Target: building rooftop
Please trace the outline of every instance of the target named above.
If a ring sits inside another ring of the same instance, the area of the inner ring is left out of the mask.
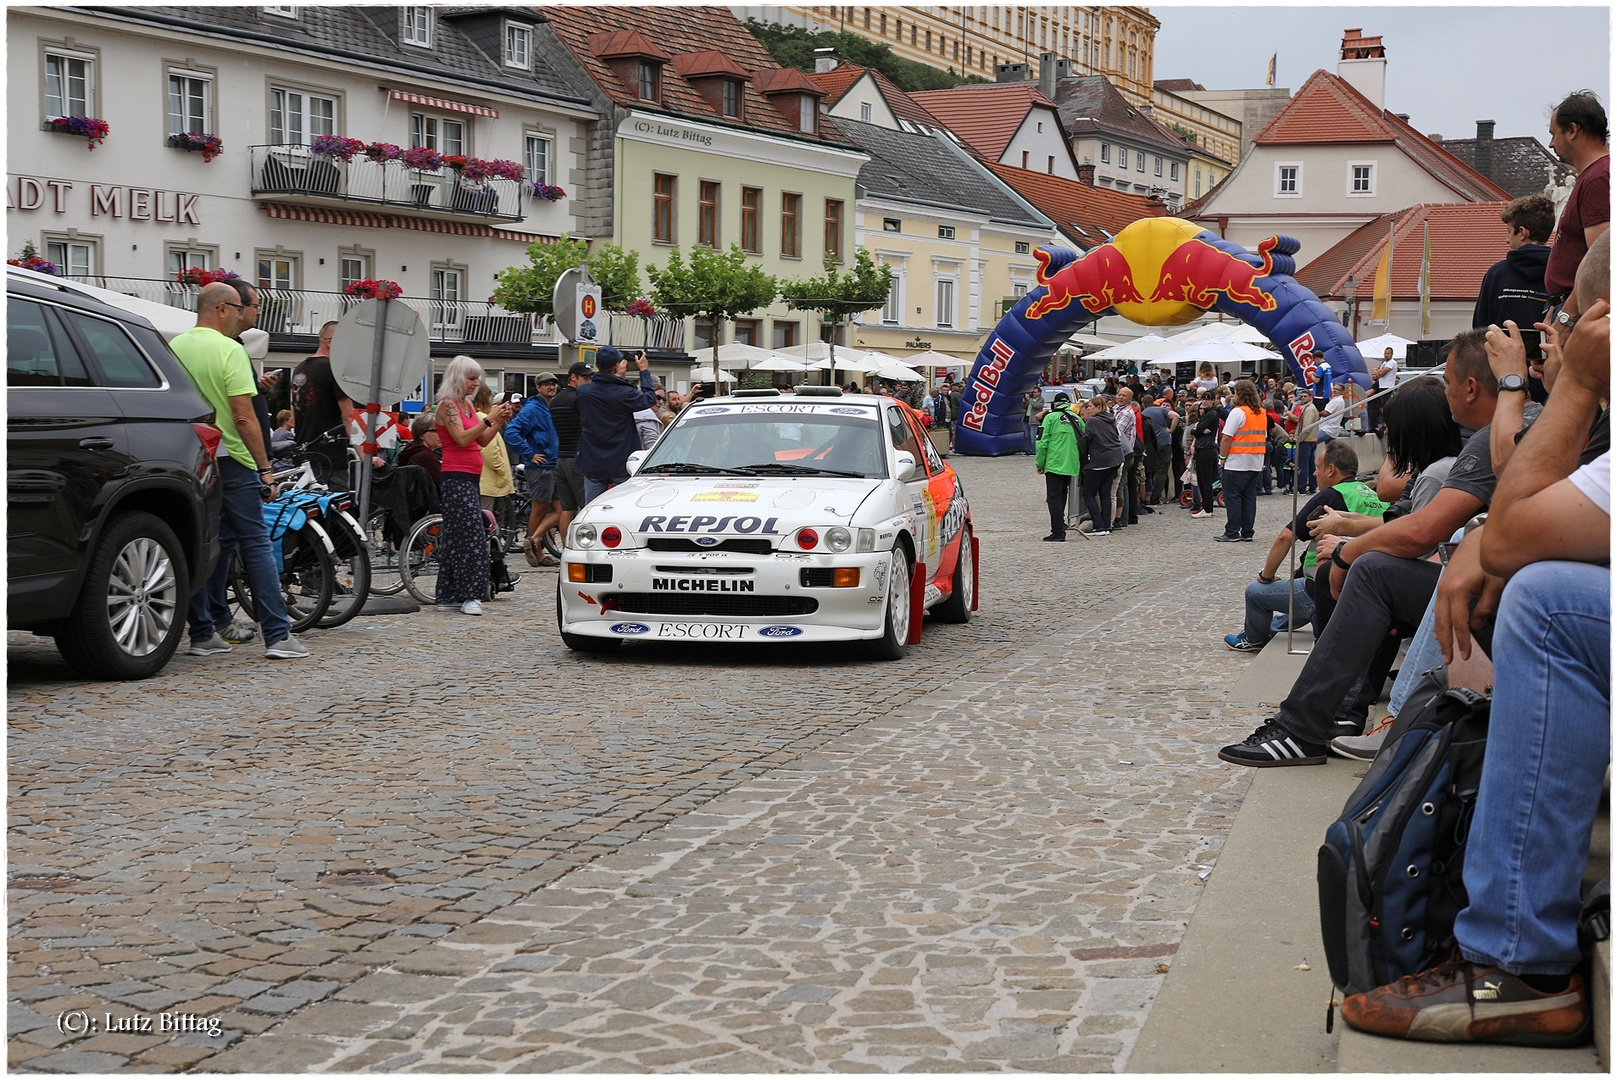
[[[1502,138],[1441,140],[1437,144],[1441,149],[1488,178],[1515,197],[1544,192],[1548,185],[1576,175],[1571,167],[1561,161],[1535,137],[1528,136]],[[1479,153],[1484,143],[1489,148],[1484,160],[1479,160]]]
[[[960,140],[988,161],[998,161],[1034,105],[1055,106],[1030,82],[1017,82],[973,84],[945,90],[923,91],[911,95],[917,104],[940,121],[958,136]]]
[[[1475,301],[1485,272],[1506,255],[1508,247],[1505,228],[1499,217],[1505,201],[1459,203],[1419,204],[1377,218],[1357,229],[1295,274],[1298,281],[1318,296],[1340,298],[1349,274],[1356,280],[1362,305],[1370,300],[1377,268],[1391,231],[1393,238],[1392,287],[1395,298],[1418,298],[1426,223],[1430,223],[1431,259],[1431,296],[1432,300]]]
[[[987,168],[1056,223],[1063,235],[1081,250],[1088,250],[1107,242],[1125,227],[1142,218],[1165,216],[1165,205],[1158,200],[1096,187],[1055,176],[988,162]]]
[[[871,158],[858,173],[858,189],[861,197],[888,198],[943,208],[983,214],[997,222],[1035,228],[1048,226],[943,134],[920,134],[844,119],[839,121],[842,133]]]
[[[1183,138],[1134,106],[1103,76],[1082,76],[1058,80],[1056,87],[1057,105],[1061,119],[1070,137],[1099,136],[1114,136],[1183,156],[1189,151]]]
[[[815,74],[809,77],[826,93],[829,102],[834,105],[868,72],[881,97],[900,122],[923,134],[946,128],[945,124],[916,101],[914,97],[900,88],[878,70],[855,64],[843,63],[831,71]]]

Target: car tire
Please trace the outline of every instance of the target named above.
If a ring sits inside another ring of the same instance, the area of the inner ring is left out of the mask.
[[[111,520],[103,532],[90,559],[75,606],[54,637],[60,654],[77,672],[97,679],[130,680],[148,678],[162,669],[176,652],[185,630],[190,587],[185,553],[171,527],[154,515],[134,511]]]
[[[977,585],[972,530],[968,524],[962,529],[960,539],[960,553],[951,582],[951,592],[948,598],[933,609],[933,617],[940,622],[962,624],[969,622],[971,618]]]
[[[908,556],[902,547],[892,550],[889,568],[883,635],[868,644],[867,651],[870,658],[889,661],[903,659],[907,653],[910,632],[912,567]]]
[[[556,612],[558,631],[564,645],[570,650],[590,654],[605,654],[617,651],[623,643],[619,638],[600,638],[591,636],[571,634],[560,630],[562,623],[562,606],[559,586],[556,598]]]

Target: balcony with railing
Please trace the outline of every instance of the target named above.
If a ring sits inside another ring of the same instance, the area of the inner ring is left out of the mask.
[[[397,300],[419,313],[433,343],[476,345],[526,346],[557,345],[562,340],[550,319],[523,313],[511,313],[489,302],[403,296]],[[273,336],[317,334],[324,322],[341,318],[362,300],[343,293],[312,290],[257,287],[260,303],[259,327]],[[663,316],[644,317],[612,313],[610,324],[611,340],[621,348],[681,351],[684,336],[683,321]],[[103,276],[74,276],[73,280],[189,311],[195,311],[199,287],[172,280]]]
[[[274,197],[312,205],[377,207],[424,216],[466,218],[486,221],[519,222],[526,216],[526,182],[502,177],[471,180],[447,165],[428,170],[411,168],[399,159],[379,161],[361,155],[344,162],[340,157],[314,153],[302,144],[250,146],[251,175],[250,192],[255,197]]]

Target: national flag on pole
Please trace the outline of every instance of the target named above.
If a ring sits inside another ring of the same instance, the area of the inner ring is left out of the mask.
[[[1429,228],[1429,218],[1424,224],[1423,249],[1419,286],[1421,333],[1423,338],[1430,337],[1430,290],[1431,256]]]
[[[1270,86],[1274,86],[1276,82],[1277,52],[1269,60],[1265,85]]]
[[[1393,226],[1390,222],[1388,241],[1376,270],[1373,286],[1373,296],[1371,320],[1385,323],[1390,331],[1390,314],[1392,303],[1391,270],[1393,251]]]

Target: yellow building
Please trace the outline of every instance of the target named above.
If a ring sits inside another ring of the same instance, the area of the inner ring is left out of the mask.
[[[1145,7],[1038,5],[862,6],[757,5],[732,7],[739,17],[855,34],[888,45],[896,55],[940,68],[994,80],[996,65],[1026,63],[1037,79],[1040,55],[1049,51],[1072,61],[1071,74],[1107,76],[1137,108],[1151,101],[1155,34],[1162,24]]]

